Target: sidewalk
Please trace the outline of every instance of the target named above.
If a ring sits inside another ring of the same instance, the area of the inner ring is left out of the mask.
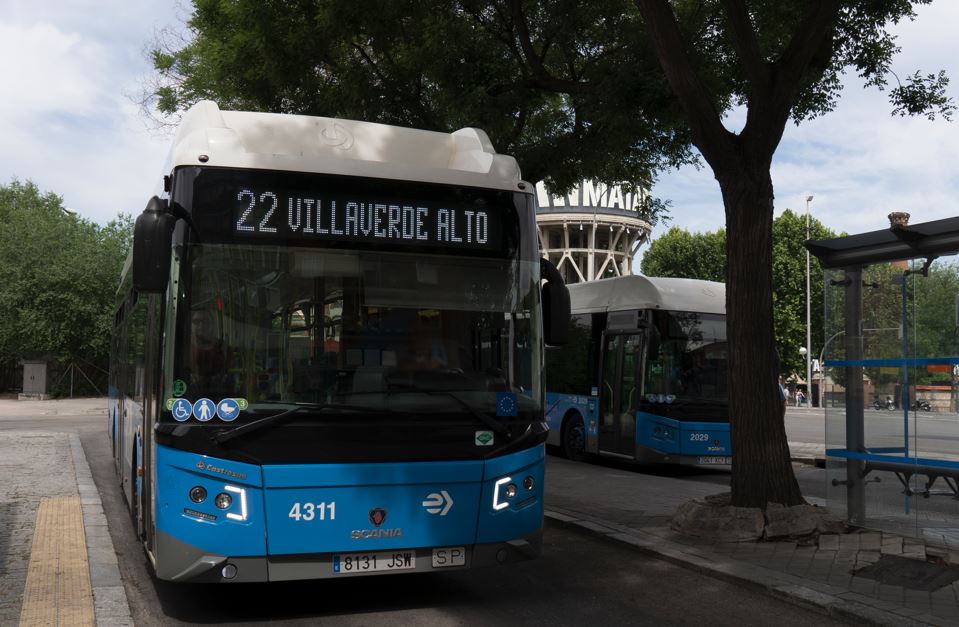
[[[104,424],[106,424],[106,399],[102,397],[64,399],[50,400],[30,400],[18,401],[10,399],[0,400],[0,416],[27,418],[37,416],[78,415],[96,415],[104,417]]]
[[[116,627],[133,624],[114,549],[99,496],[77,434],[11,430],[0,432],[0,588],[0,625],[94,625]],[[59,408],[45,401],[33,408],[49,416]],[[103,412],[101,400],[97,411]]]
[[[959,554],[912,539],[887,533],[871,532],[820,536],[818,544],[806,546],[793,541],[720,543],[691,539],[671,531],[668,524],[678,504],[725,491],[724,486],[640,473],[592,464],[576,463],[550,455],[547,464],[547,517],[636,547],[662,558],[723,579],[757,587],[801,605],[817,607],[833,616],[858,623],[878,625],[959,625],[959,580],[929,592],[917,589],[918,578],[904,585],[889,585],[870,578],[852,575],[852,571],[877,563],[887,555],[911,559],[918,569],[928,564],[927,558],[938,557],[941,561],[959,565]]]

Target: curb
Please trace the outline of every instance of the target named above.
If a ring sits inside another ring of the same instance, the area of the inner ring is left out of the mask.
[[[133,627],[134,623],[119,570],[115,549],[109,531],[101,500],[78,435],[71,432],[70,441],[76,479],[81,505],[88,558],[91,584],[93,592],[95,616],[97,625],[103,627]]]
[[[576,512],[563,513],[547,509],[544,515],[553,521],[622,543],[627,544],[645,553],[686,568],[734,583],[745,584],[762,590],[773,596],[791,603],[816,610],[833,617],[863,624],[887,627],[915,627],[942,623],[931,616],[935,623],[924,622],[870,605],[875,599],[861,597],[862,601],[841,596],[851,594],[844,590],[759,566],[729,561],[717,563],[709,547],[679,544],[645,532],[596,518],[580,518]]]
[[[789,459],[793,462],[808,465],[816,466],[821,468],[825,466],[826,461],[824,457],[818,456],[794,455]]]

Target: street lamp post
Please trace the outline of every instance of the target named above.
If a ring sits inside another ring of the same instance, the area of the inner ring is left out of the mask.
[[[811,356],[812,351],[811,338],[810,293],[810,253],[807,247],[806,254],[806,324],[807,330],[806,346],[808,350],[806,352],[806,368],[807,398],[812,399]],[[809,206],[814,197],[810,194],[806,199],[806,240],[808,241],[810,237],[810,219]]]
[[[806,402],[808,407],[810,406],[810,402],[809,397],[811,393],[811,387],[807,378]],[[808,356],[808,352],[806,347],[800,347],[799,350],[800,355],[804,357]],[[799,405],[797,401],[797,406]]]

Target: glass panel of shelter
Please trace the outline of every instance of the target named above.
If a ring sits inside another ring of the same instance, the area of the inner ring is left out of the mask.
[[[830,270],[825,275],[824,377],[823,398],[825,409],[827,451],[849,450],[869,457],[864,461],[827,454],[827,506],[841,516],[856,509],[849,501],[856,498],[849,485],[850,478],[865,471],[861,524],[927,537],[942,536],[946,545],[959,541],[959,500],[954,499],[956,482],[947,473],[937,474],[936,465],[959,462],[959,421],[956,417],[956,364],[959,360],[959,333],[957,327],[957,296],[959,292],[959,265],[954,257],[938,258],[923,273],[924,260],[876,264],[861,269],[861,323],[859,333],[851,333],[845,318],[852,314],[846,303],[850,280],[857,277],[854,271]],[[855,423],[847,426],[848,397],[846,390],[858,376],[862,381],[862,451],[854,451]],[[889,462],[901,464],[898,471]]]

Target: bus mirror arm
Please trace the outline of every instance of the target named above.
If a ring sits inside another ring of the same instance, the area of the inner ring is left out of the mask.
[[[168,209],[168,202],[153,195],[142,213],[137,217],[134,228],[133,257],[133,280],[136,291],[144,293],[160,293],[165,291],[167,285],[172,251],[172,232],[177,218]]]
[[[192,220],[190,213],[181,205],[175,201],[167,207],[168,212],[176,218],[184,221],[190,229],[196,242],[199,242],[199,233]]]
[[[545,281],[542,288],[544,338],[546,345],[557,346],[566,345],[568,338],[568,330],[571,312],[571,308],[569,291],[556,267],[549,261],[545,259],[540,259],[541,279]]]

